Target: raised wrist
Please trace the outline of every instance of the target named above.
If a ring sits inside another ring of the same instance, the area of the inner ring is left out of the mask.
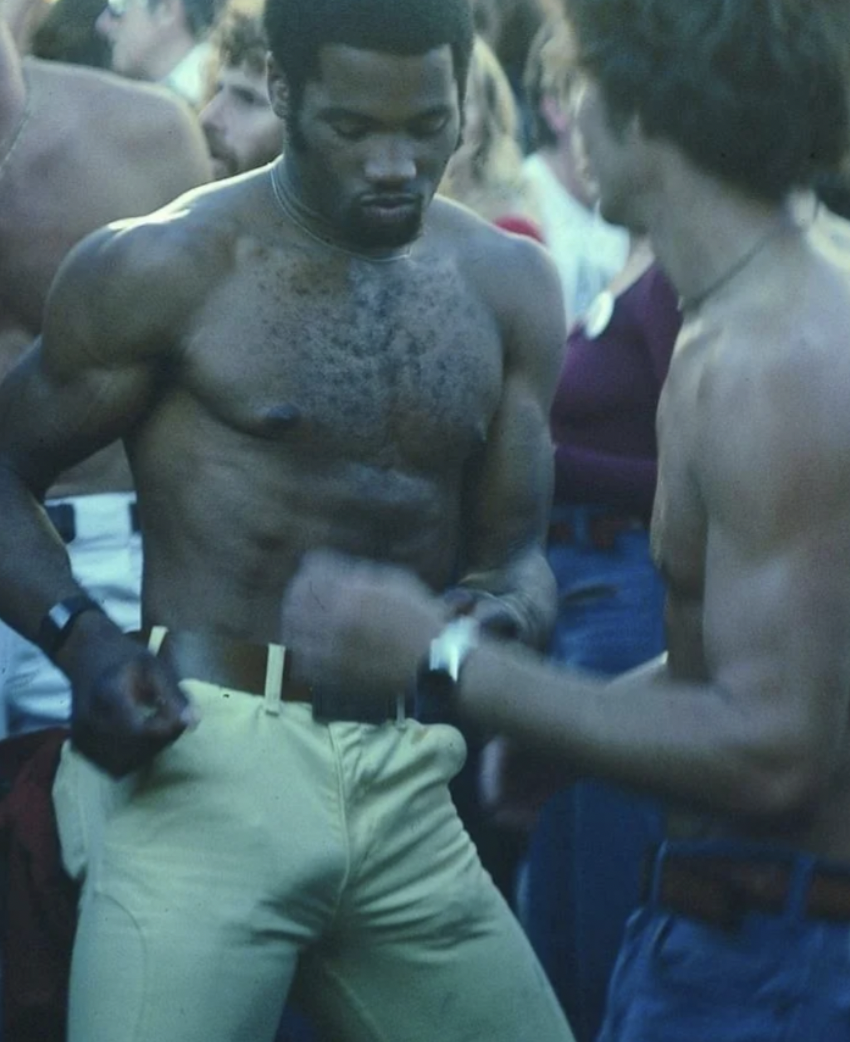
[[[47,657],[55,661],[69,638],[82,615],[91,612],[104,614],[102,606],[87,594],[80,592],[59,600],[43,615],[34,641]]]
[[[436,698],[446,706],[455,701],[462,671],[469,657],[478,646],[481,628],[477,620],[470,616],[460,616],[448,622],[430,642],[428,649],[419,666],[418,677],[420,688],[426,688],[429,695]]]
[[[87,673],[93,660],[102,658],[105,650],[117,638],[122,641],[125,635],[104,611],[89,611],[79,615],[54,660],[56,664],[73,681],[76,675]]]

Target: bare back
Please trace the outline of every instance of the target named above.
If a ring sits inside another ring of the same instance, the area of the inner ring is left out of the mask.
[[[87,234],[113,220],[145,214],[162,206],[182,192],[209,179],[209,163],[200,131],[189,111],[161,90],[128,83],[107,73],[27,58],[21,67],[26,90],[12,119],[14,142],[0,173],[0,373],[6,371],[41,330],[43,308],[50,285],[66,253]],[[65,475],[53,494],[70,494],[129,489],[129,474],[120,449],[113,449],[90,461],[75,473]]]
[[[850,691],[850,462],[850,274],[846,241],[847,228],[823,214],[809,228],[790,233],[717,299],[686,319],[661,402],[659,416],[660,467],[653,530],[655,553],[669,581],[668,622],[669,666],[677,680],[707,681],[731,694],[744,688],[769,704],[760,720],[775,720],[776,727],[805,728],[830,766],[828,789],[818,801],[819,812],[795,833],[787,828],[769,838],[843,860],[850,857],[850,840],[844,823],[850,813],[850,748],[847,732]],[[673,830],[682,833],[726,831],[722,824],[677,820]]]

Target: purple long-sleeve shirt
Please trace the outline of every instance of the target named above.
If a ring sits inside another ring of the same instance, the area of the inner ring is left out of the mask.
[[[599,504],[649,519],[657,480],[657,453],[655,418],[659,397],[681,322],[675,291],[655,263],[615,299],[613,312],[607,326],[594,338],[588,334],[586,323],[577,324],[569,335],[565,360],[551,415],[556,467],[555,504]]]

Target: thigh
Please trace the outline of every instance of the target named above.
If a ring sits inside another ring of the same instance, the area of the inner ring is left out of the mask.
[[[159,887],[148,885],[144,894],[114,885],[107,868],[102,884],[87,894],[81,910],[72,963],[68,1042],[243,1042],[273,1042],[297,958],[296,945],[279,936],[266,936],[260,944],[249,923],[237,924],[231,908],[210,891],[201,902],[198,894],[169,877]]]
[[[332,911],[345,865],[344,845],[334,837],[337,782],[321,744],[321,730],[287,712],[275,717],[263,712],[261,699],[192,686],[192,695],[200,704],[203,723],[157,757],[149,767],[121,783],[103,782],[112,797],[98,801],[73,775],[84,773],[80,758],[70,756],[57,777],[54,796],[66,865],[86,879],[73,960],[70,1009],[70,1042],[272,1042],[300,949],[318,936]]]
[[[559,1007],[524,934],[482,865],[450,799],[447,783],[463,761],[463,742],[452,727],[411,725],[381,750],[377,738],[373,756],[380,757],[381,771],[350,806],[351,872],[332,933],[304,959],[311,1003],[329,1038],[358,1042],[427,1042],[477,1039],[510,1042],[547,1042],[572,1038]],[[359,763],[367,763],[373,753],[365,750]]]
[[[304,960],[310,987],[305,1001],[320,1028],[320,1037],[349,1042],[452,1042],[572,1042],[573,1037],[559,1005],[521,929],[489,877],[482,871],[477,884],[478,892],[465,911],[426,936],[420,927],[408,938],[403,929],[386,936],[350,937],[350,942],[310,953]]]

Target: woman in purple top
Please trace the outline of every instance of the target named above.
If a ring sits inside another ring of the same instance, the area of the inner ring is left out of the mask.
[[[559,587],[559,615],[549,651],[558,660],[592,672],[614,676],[663,652],[663,586],[649,554],[648,527],[657,475],[655,413],[681,320],[675,294],[644,245],[635,246],[623,272],[572,330],[551,418],[556,468],[556,486],[548,553]],[[556,795],[546,805],[530,842],[524,920],[531,939],[566,1010],[578,1042],[594,1040],[601,1023],[607,985],[626,919],[638,902],[641,864],[645,849],[661,838],[661,812],[653,805],[598,783],[581,782]]]

